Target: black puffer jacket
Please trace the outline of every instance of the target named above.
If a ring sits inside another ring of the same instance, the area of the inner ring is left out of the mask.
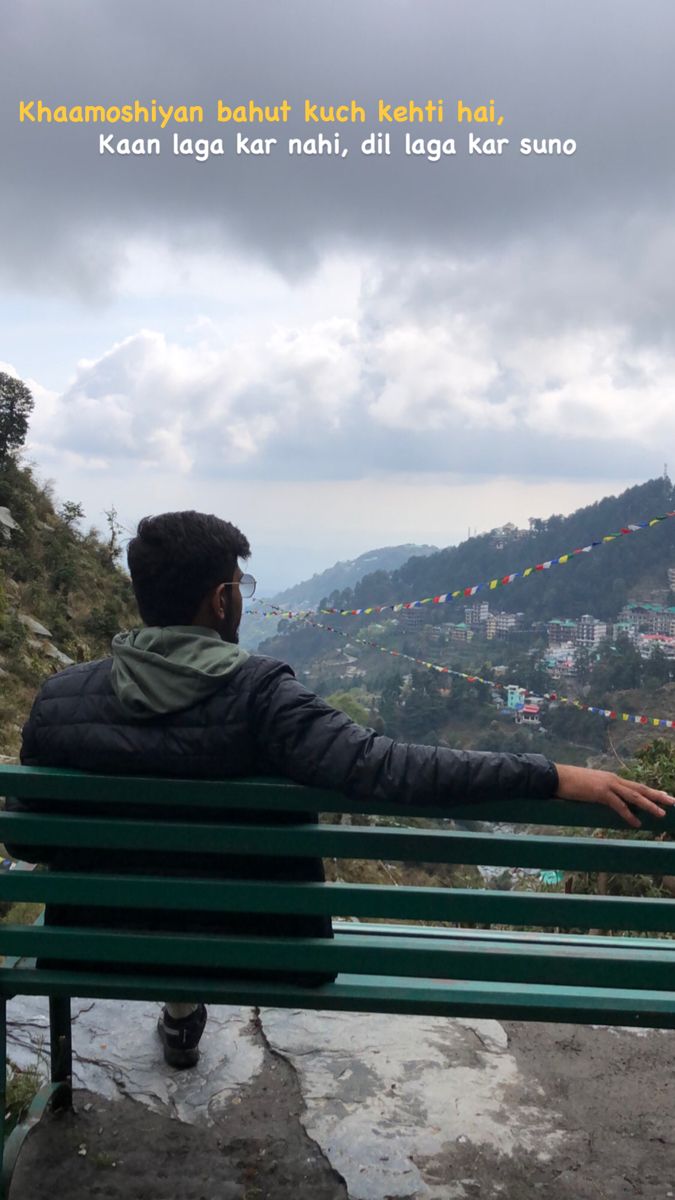
[[[372,797],[390,802],[447,804],[449,816],[455,803],[515,797],[537,799],[550,797],[558,786],[555,766],[543,756],[467,752],[395,742],[358,725],[298,683],[289,665],[267,657],[251,656],[207,699],[181,711],[142,720],[131,719],[119,703],[110,682],[111,658],[72,667],[49,678],[39,693],[23,732],[22,761],[26,765],[68,767],[113,774],[143,774],[189,778],[222,778],[254,774],[280,774],[298,782],[334,789],[356,798]],[[322,863],[317,859],[287,860],[198,856],[137,855],[124,854],[124,862],[141,872],[193,873],[242,878],[323,879]],[[78,850],[59,855],[52,850],[32,853],[31,857],[63,869],[116,869],[114,856]],[[204,930],[224,927],[215,914],[167,915],[165,921],[155,921],[152,927]],[[329,924],[321,918],[277,917],[277,932],[329,936]],[[269,917],[230,919],[227,928],[235,932],[272,930]],[[282,823],[297,820],[297,814],[230,813],[229,819]],[[110,924],[111,914],[105,909],[87,911],[87,924]],[[142,913],[127,913],[125,923],[138,928],[148,927]],[[71,915],[54,906],[47,913],[51,924]],[[120,806],[119,815],[147,815],[143,811]],[[49,800],[30,802],[30,808],[49,809]],[[17,856],[29,857],[27,848],[12,847]],[[203,817],[213,821],[213,811]]]
[[[300,783],[336,789],[354,798],[371,797],[390,802],[456,804],[488,799],[549,798],[558,787],[555,766],[543,756],[460,751],[397,742],[360,726],[304,687],[295,677],[291,668],[276,659],[252,655],[210,698],[182,711],[143,720],[131,720],[116,698],[110,682],[111,658],[72,667],[51,677],[41,689],[23,732],[22,760],[23,764],[61,766],[121,774],[150,774],[191,778],[216,778],[276,772]]]

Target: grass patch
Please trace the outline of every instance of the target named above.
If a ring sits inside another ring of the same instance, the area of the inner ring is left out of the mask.
[[[38,1062],[24,1069],[8,1058],[6,1089],[5,1132],[9,1133],[21,1120],[35,1096],[44,1082]]]
[[[29,925],[33,924],[44,910],[44,904],[37,902],[24,902],[18,901],[9,907],[7,911],[0,917],[0,923],[10,924]]]

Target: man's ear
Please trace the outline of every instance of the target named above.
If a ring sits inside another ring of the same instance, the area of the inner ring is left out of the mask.
[[[227,605],[226,594],[227,588],[223,583],[213,589],[210,598],[210,606],[214,615],[218,620],[222,620],[225,614]]]

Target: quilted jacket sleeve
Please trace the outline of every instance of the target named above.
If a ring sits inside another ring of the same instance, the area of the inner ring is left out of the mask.
[[[285,663],[263,658],[249,699],[249,717],[262,755],[272,768],[298,782],[338,790],[353,798],[369,797],[388,802],[447,804],[449,809],[455,804],[515,798],[536,800],[551,797],[558,788],[556,765],[542,755],[462,751],[393,741],[357,724],[304,687]]]

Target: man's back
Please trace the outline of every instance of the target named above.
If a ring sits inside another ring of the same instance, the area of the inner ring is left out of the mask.
[[[24,731],[21,761],[26,765],[69,767],[103,773],[216,779],[273,772],[251,721],[252,692],[260,689],[262,679],[290,670],[272,659],[249,657],[209,696],[182,710],[141,719],[131,716],[116,694],[111,680],[112,658],[70,668],[50,678],[39,693]],[[199,873],[205,877],[323,881],[324,873],[319,859],[194,855],[187,846],[183,855],[124,852],[124,864],[140,874],[161,874],[166,876]],[[229,917],[227,927],[233,933],[275,932],[288,935],[330,936],[330,921],[324,917],[254,916]],[[121,859],[112,852],[73,850],[68,853],[13,847],[22,857],[49,863],[54,869],[114,871]],[[224,931],[223,919],[215,913],[174,914],[169,911],[153,921],[153,929],[179,929],[183,932]],[[83,925],[104,927],[114,923],[134,928],[147,928],[147,918],[141,910],[110,910],[100,907],[77,915]],[[226,821],[259,824],[287,824],[310,816],[229,810]],[[121,803],[115,809],[119,816],[157,819],[157,810]],[[57,925],[73,919],[68,906],[48,906],[47,923]],[[89,805],[88,812],[110,815],[110,806]],[[53,808],[47,799],[30,804],[30,808]],[[204,821],[218,820],[212,809],[203,812]],[[180,819],[180,811],[174,810],[172,819]]]
[[[266,772],[265,749],[250,726],[249,716],[252,694],[259,691],[267,677],[291,670],[275,660],[251,655],[209,695],[177,711],[154,714],[149,710],[135,717],[120,700],[112,685],[112,657],[71,667],[51,677],[40,691],[24,731],[21,759],[27,765],[67,766],[85,770],[123,774],[151,774],[193,778],[217,778]]]

